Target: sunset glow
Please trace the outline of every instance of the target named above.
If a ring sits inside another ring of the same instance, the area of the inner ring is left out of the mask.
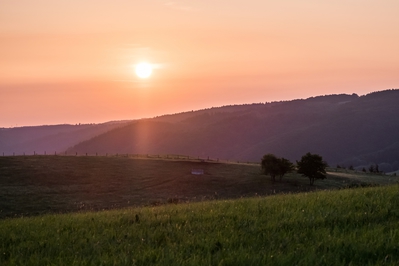
[[[143,62],[138,64],[135,67],[135,72],[138,77],[143,79],[147,78],[152,74],[153,68],[150,63]]]
[[[0,6],[0,127],[72,123],[96,123],[114,120],[134,119],[226,105],[287,100],[328,94],[351,93],[364,94],[375,91],[399,87],[399,56],[397,52],[399,16],[399,2],[390,0],[378,1],[259,1],[169,1],[154,0],[142,1],[55,1],[47,0],[33,1],[23,0],[19,1],[3,0]],[[143,60],[149,64],[145,67],[138,67]]]

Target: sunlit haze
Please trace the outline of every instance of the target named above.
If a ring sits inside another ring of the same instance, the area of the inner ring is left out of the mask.
[[[106,1],[1,0],[0,5],[0,127],[54,124],[99,123],[114,120],[134,119],[226,105],[278,101],[329,94],[349,93],[366,94],[370,92],[399,87],[399,55],[397,48],[399,41],[399,0],[354,0],[318,1],[314,0],[270,1],[253,0],[245,1],[210,0],[174,1],[151,0],[141,1],[124,0]],[[136,68],[142,62],[147,62],[147,67]]]
[[[146,62],[141,62],[135,66],[135,71],[137,76],[142,79],[150,77],[150,76],[152,73],[152,68],[151,64],[150,64]]]

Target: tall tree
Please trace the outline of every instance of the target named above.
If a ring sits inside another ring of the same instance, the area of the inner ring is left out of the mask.
[[[310,186],[314,184],[315,179],[322,179],[326,178],[326,172],[325,168],[328,166],[327,164],[320,155],[316,154],[311,154],[309,151],[308,153],[303,156],[302,156],[301,160],[297,162],[298,171],[297,172],[309,178],[310,182]]]
[[[274,154],[267,154],[265,155],[264,155],[261,161],[261,163],[262,169],[264,174],[272,176],[271,177],[271,179],[274,183],[276,175],[279,175],[280,171],[280,167],[279,160]]]
[[[276,176],[279,176],[281,182],[282,177],[287,173],[292,171],[294,169],[294,165],[287,159],[283,158],[279,158],[272,154],[267,154],[265,155],[264,155],[261,162],[263,173],[267,175],[270,175],[273,182],[275,181]]]
[[[285,158],[280,158],[279,160],[280,172],[279,174],[280,178],[280,182],[282,178],[285,174],[286,174],[293,171],[294,169],[294,164],[287,159]]]

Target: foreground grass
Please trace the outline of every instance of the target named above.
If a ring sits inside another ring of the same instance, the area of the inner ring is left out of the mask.
[[[399,261],[399,186],[395,186],[306,193],[290,195],[279,195],[262,198],[202,202],[190,204],[169,205],[89,213],[38,216],[27,218],[4,219],[0,221],[0,265],[7,265],[205,265],[397,265]]]

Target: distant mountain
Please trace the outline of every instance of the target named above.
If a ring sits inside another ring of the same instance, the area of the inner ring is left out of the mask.
[[[187,155],[248,161],[258,161],[265,153],[272,153],[296,161],[307,152],[318,153],[332,166],[339,164],[343,166],[366,167],[371,164],[379,164],[381,170],[389,172],[399,170],[399,90],[387,90],[362,96],[345,94],[314,97],[302,100],[244,105],[228,106],[134,121],[82,142],[68,149],[69,152],[90,153],[182,154]]]
[[[63,152],[68,148],[90,138],[116,128],[128,122],[126,121],[117,121],[100,124],[66,125],[57,125],[35,126],[27,127],[5,128],[0,128],[0,155],[20,155],[25,154],[30,155],[34,153],[41,154],[51,154]]]

